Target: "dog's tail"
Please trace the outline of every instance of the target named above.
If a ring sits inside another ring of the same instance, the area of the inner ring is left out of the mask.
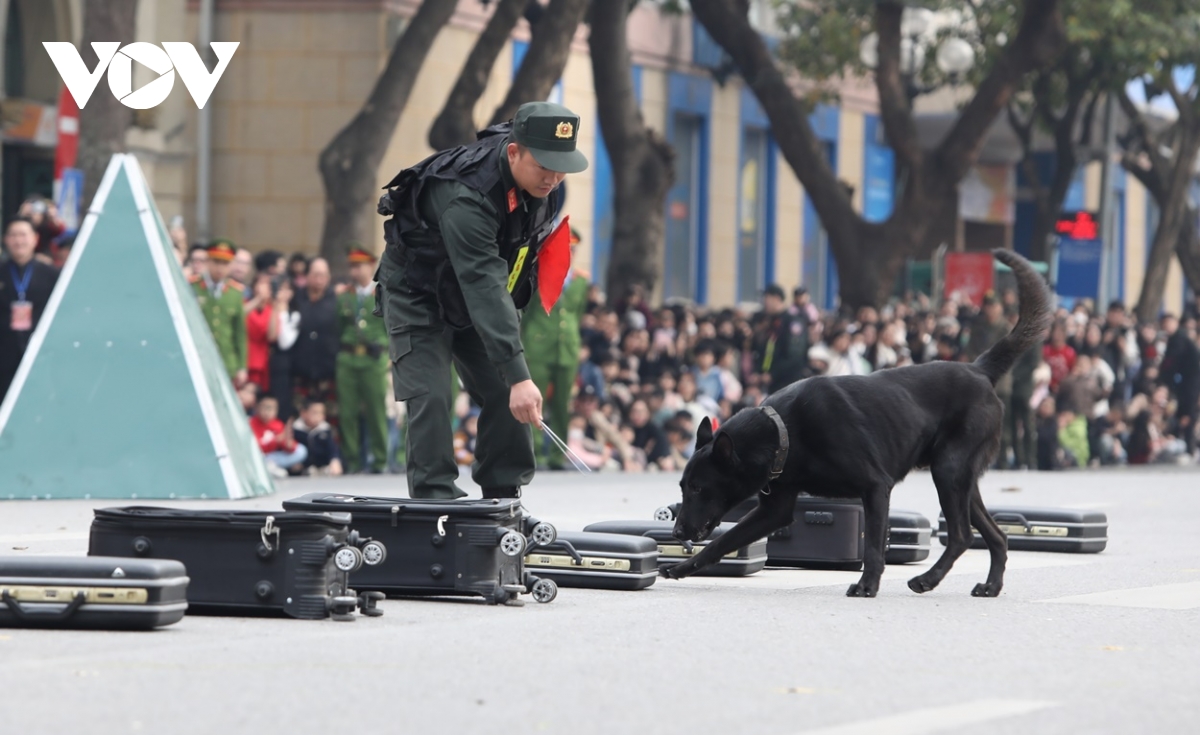
[[[1023,353],[1041,342],[1051,317],[1051,297],[1045,281],[1025,258],[1010,250],[994,249],[993,255],[1014,271],[1017,280],[1019,301],[1019,320],[1011,332],[977,358],[974,364],[983,371],[994,386],[1004,374],[1008,372]]]

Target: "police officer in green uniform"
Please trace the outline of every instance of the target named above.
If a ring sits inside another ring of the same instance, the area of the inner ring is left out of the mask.
[[[547,405],[546,424],[559,436],[565,438],[567,434],[572,390],[578,373],[581,346],[580,319],[586,307],[589,275],[579,270],[573,270],[555,304],[548,315],[536,295],[525,309],[521,325],[522,340],[531,377],[543,394]],[[563,452],[555,442],[547,442],[535,429],[534,443],[537,466],[558,470],[564,468]],[[580,239],[577,230],[571,229],[571,247],[573,252]]]
[[[540,102],[521,105],[512,121],[480,131],[474,143],[442,151],[399,173],[388,185],[380,203],[387,246],[376,277],[384,294],[382,312],[388,329],[396,399],[408,402],[407,473],[411,497],[453,498],[466,496],[458,486],[451,422],[451,363],[481,410],[472,476],[487,497],[520,497],[520,488],[533,480],[535,462],[530,431],[521,424],[541,427],[542,395],[530,377],[521,345],[518,312],[529,303],[534,292],[537,255],[563,205],[561,184],[566,174],[585,171],[588,161],[576,147],[580,118],[563,106]]]
[[[336,365],[336,386],[338,399],[343,460],[348,473],[356,473],[362,470],[363,450],[360,420],[365,421],[367,441],[370,449],[372,474],[380,474],[387,465],[387,421],[386,414],[387,352],[388,340],[383,320],[374,314],[376,301],[373,280],[376,258],[360,246],[352,246],[348,256],[352,284],[337,300],[338,328],[340,347]]]
[[[226,369],[234,383],[239,387],[247,381],[247,366],[248,344],[243,299],[244,285],[229,277],[230,266],[237,250],[229,240],[216,240],[208,247],[209,267],[204,275],[193,275],[190,279],[206,322],[209,327]]]

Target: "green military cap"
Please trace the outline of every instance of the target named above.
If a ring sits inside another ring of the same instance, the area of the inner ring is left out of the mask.
[[[513,121],[513,138],[519,144],[528,148],[538,163],[545,168],[560,173],[580,173],[588,168],[588,160],[577,148],[579,117],[564,106],[546,102],[532,102],[522,105],[517,111]]]

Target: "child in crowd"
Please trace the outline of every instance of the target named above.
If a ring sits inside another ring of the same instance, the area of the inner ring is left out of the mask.
[[[285,428],[283,422],[278,419],[278,404],[275,398],[267,396],[259,399],[255,415],[250,418],[250,425],[260,448],[266,459],[268,469],[274,477],[280,478],[288,476],[290,470],[298,472],[303,469],[304,462],[307,457],[307,448],[296,441],[290,426]]]
[[[333,429],[326,421],[326,410],[324,402],[311,400],[306,403],[300,417],[293,422],[293,433],[297,442],[306,448],[307,456],[304,465],[306,471],[317,475],[340,476],[343,472],[340,453]]]

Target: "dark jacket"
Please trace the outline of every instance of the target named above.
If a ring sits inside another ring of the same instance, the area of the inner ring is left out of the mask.
[[[46,307],[59,275],[58,269],[35,259],[26,264],[25,268],[19,268],[9,260],[0,261],[0,400],[2,400],[16,372],[33,333]],[[22,280],[28,275],[28,284],[24,297],[31,304],[32,318],[31,330],[14,331],[11,327],[13,323],[12,304],[20,299],[17,287],[17,280]]]
[[[329,288],[322,297],[315,301],[311,300],[307,292],[301,292],[293,298],[291,309],[300,313],[299,337],[291,350],[292,375],[299,379],[309,381],[333,380],[335,376],[337,355],[339,351],[339,331],[337,307],[337,299],[333,289]]]

